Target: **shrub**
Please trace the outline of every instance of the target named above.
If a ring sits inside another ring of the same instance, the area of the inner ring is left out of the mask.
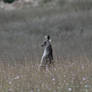
[[[16,0],[2,0],[6,3],[12,3]]]

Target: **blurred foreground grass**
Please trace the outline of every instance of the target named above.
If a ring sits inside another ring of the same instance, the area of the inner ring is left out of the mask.
[[[8,63],[3,63],[5,62],[0,63],[0,92],[92,92],[92,87],[91,89],[92,83],[92,62],[90,62],[87,58],[83,57],[76,57],[70,60],[68,58],[64,60],[62,57],[61,61],[59,61],[56,60],[54,68],[50,68],[46,70],[48,71],[40,71],[39,68],[39,64],[35,64],[31,62],[33,61],[24,61],[24,64],[17,64],[17,63],[13,65],[9,65]]]

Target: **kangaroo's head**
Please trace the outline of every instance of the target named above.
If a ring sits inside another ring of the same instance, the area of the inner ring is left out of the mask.
[[[49,35],[45,35],[45,38],[44,36],[45,40],[42,44],[41,46],[44,47],[45,46],[50,42],[51,42],[50,36]]]
[[[50,40],[50,36],[49,35],[45,35],[45,38],[46,40]]]

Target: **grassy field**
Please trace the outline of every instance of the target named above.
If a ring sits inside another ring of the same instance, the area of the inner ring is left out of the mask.
[[[13,6],[15,3],[11,5],[2,6],[4,8],[0,8],[0,92],[92,92],[92,61],[92,28],[92,9],[91,2],[92,1],[88,0],[88,2],[85,0],[82,2],[73,2],[72,0],[68,0],[71,2],[69,2],[66,0],[59,0],[52,2],[52,0],[48,0],[48,3],[46,0],[42,0],[45,2],[40,2],[38,6],[33,7],[29,3],[25,3],[19,5]],[[43,48],[40,46],[43,41],[44,35],[48,34],[51,36],[53,49],[55,63],[55,67],[50,67],[52,68],[45,70],[47,71],[41,71],[40,72],[39,67],[41,56],[43,52]],[[1,1],[0,4],[1,5]]]
[[[92,76],[91,72],[92,72],[91,68],[92,66],[92,62],[88,61],[88,58],[86,57],[75,57],[77,58],[72,58],[72,60],[68,59],[68,58],[66,59],[62,58],[61,61],[56,60],[55,67],[53,68],[48,69],[50,70],[43,71],[39,70],[39,64],[35,63],[36,64],[32,63],[34,61],[29,61],[29,62],[25,60],[24,63],[25,64],[16,64],[12,66],[7,63],[0,63],[0,92],[63,92],[91,92],[92,90]]]

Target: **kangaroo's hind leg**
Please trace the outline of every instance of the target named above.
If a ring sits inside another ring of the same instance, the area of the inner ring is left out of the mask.
[[[47,61],[45,56],[42,56],[41,60],[40,69],[44,69],[44,71],[46,67],[46,63]]]

